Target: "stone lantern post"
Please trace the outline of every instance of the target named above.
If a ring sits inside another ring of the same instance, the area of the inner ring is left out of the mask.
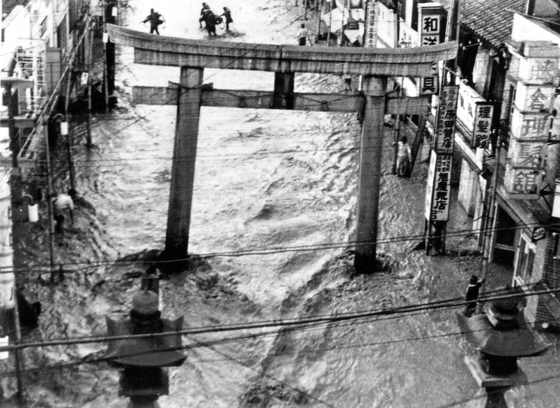
[[[522,303],[524,299],[521,293],[514,289],[506,289],[506,295],[511,295],[506,298],[486,303],[483,308],[484,313],[467,317],[462,313],[457,313],[458,323],[469,344],[476,350],[476,357],[466,355],[465,361],[475,379],[481,388],[485,388],[488,395],[486,407],[499,408],[507,408],[503,394],[510,387],[520,385],[528,381],[526,376],[517,363],[518,358],[539,355],[551,346],[541,335],[533,330],[524,319],[520,309]],[[514,296],[517,292],[521,296]]]
[[[108,335],[121,337],[130,335],[135,337],[113,340],[109,342],[106,356],[112,365],[123,370],[121,374],[119,395],[131,398],[128,408],[159,408],[157,401],[160,395],[169,395],[169,381],[166,367],[179,366],[185,361],[186,357],[182,351],[181,336],[178,332],[182,329],[182,317],[175,320],[161,319],[161,313],[158,309],[158,295],[149,290],[142,290],[134,295],[132,299],[132,309],[128,318],[120,321],[115,321],[107,317]],[[150,336],[142,337],[133,335],[144,335],[176,332],[178,333],[154,337]]]

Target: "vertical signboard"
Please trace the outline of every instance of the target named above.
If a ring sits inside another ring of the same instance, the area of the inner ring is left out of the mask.
[[[442,87],[440,95],[440,102],[438,108],[436,123],[436,137],[434,149],[437,153],[444,154],[453,154],[454,146],[454,137],[458,96],[459,86],[453,85],[446,85]]]
[[[377,48],[377,37],[378,23],[377,21],[379,13],[379,5],[377,0],[369,0],[367,3],[366,17],[365,36],[365,47],[372,48]]]
[[[435,5],[429,4],[419,4],[419,40],[420,46],[426,46],[439,44],[441,42],[442,30],[442,15],[444,11],[440,4],[433,6]],[[438,64],[434,62],[433,73],[431,76],[420,78],[420,85],[419,92],[420,96],[433,95],[438,93]]]
[[[490,139],[492,124],[493,108],[494,110],[493,104],[485,102],[477,102],[475,106],[475,116],[472,143],[472,147],[477,148],[487,148]]]
[[[451,155],[440,154],[432,152],[428,177],[428,183],[426,195],[425,216],[428,221],[448,221],[449,217],[450,191],[450,187],[451,175],[452,159]]]

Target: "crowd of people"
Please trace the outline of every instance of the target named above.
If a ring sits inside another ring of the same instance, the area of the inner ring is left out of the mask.
[[[210,36],[212,35],[217,36],[215,26],[224,23],[226,32],[230,32],[230,26],[233,22],[231,11],[228,7],[223,7],[223,14],[215,14],[207,3],[203,1],[199,19],[200,28],[206,28]],[[154,34],[160,35],[159,30],[159,26],[165,22],[165,20],[163,16],[152,8],[149,14],[142,23],[150,23],[150,34]],[[203,27],[202,22],[205,26]]]

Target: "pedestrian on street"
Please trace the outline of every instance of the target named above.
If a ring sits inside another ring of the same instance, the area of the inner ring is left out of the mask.
[[[234,22],[231,16],[231,12],[229,8],[225,7],[223,7],[224,12],[221,16],[225,17],[226,31],[229,31],[229,24]]]
[[[464,314],[468,317],[472,316],[475,312],[480,289],[481,285],[484,283],[485,279],[479,281],[477,276],[473,275],[470,278],[468,287],[467,288],[465,296],[465,300],[468,302],[466,306],[465,312]]]
[[[68,190],[68,194],[61,193],[55,198],[53,198],[54,218],[56,223],[55,228],[55,233],[63,233],[63,225],[65,218],[64,214],[66,210],[68,210],[72,225],[74,222],[74,201],[76,197],[76,191],[72,188]]]
[[[301,26],[300,30],[299,30],[297,35],[300,47],[301,46],[305,46],[307,41],[308,33],[307,29],[305,28],[305,24],[302,23]]]
[[[163,20],[161,19],[161,15],[152,8],[150,13],[143,22],[143,23],[150,22],[150,34],[154,33],[154,32],[158,35],[160,34],[158,28],[159,25],[163,23]]]
[[[410,174],[411,150],[407,140],[407,136],[402,136],[398,143],[397,166],[397,176],[402,177],[408,177]]]
[[[351,92],[353,91],[352,84],[352,76],[348,74],[344,74],[343,77],[345,85],[345,91],[349,91]]]

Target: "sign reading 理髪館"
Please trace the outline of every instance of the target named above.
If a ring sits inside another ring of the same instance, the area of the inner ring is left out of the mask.
[[[448,221],[449,215],[450,193],[451,188],[450,183],[451,179],[452,155],[439,154],[434,151],[432,153],[428,175],[428,181],[426,193],[425,210],[425,218],[429,221]]]
[[[472,147],[477,148],[487,148],[491,133],[492,126],[493,108],[494,108],[492,103],[484,102],[478,102],[475,106],[475,116],[473,133],[472,138]]]
[[[457,103],[459,86],[455,85],[446,85],[442,87],[440,95],[440,102],[438,107],[436,123],[436,136],[434,148],[435,151],[440,154],[453,154],[454,144],[454,136],[456,119]]]

